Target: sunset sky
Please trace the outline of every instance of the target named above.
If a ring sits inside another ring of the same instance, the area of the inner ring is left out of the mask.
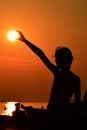
[[[19,41],[12,42],[7,39],[7,35],[8,31],[13,30],[18,30],[22,31],[26,38],[42,49],[51,61],[55,64],[54,59],[55,48],[59,46],[64,46],[69,47],[72,51],[74,58],[74,59],[71,70],[75,73],[80,76],[81,82],[81,88],[82,98],[87,88],[87,0],[0,0],[0,56],[0,101],[48,101],[52,84],[53,79],[53,75],[52,74],[44,65],[40,60],[23,42]]]

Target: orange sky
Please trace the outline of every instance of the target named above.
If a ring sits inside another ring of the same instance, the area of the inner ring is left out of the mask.
[[[9,41],[6,37],[8,31],[12,29],[20,30],[21,31],[25,34],[26,38],[44,50],[44,51],[51,61],[54,63],[54,59],[53,57],[55,50],[56,47],[61,45],[69,47],[72,51],[74,56],[74,60],[72,66],[72,71],[79,75],[81,79],[81,88],[82,98],[84,93],[87,89],[87,62],[86,58],[87,52],[87,0],[11,0],[13,1],[7,0],[2,0],[4,1],[0,1],[0,30],[1,28],[0,35],[0,90],[0,101],[48,101],[52,83],[53,77],[53,76],[49,71],[34,53],[29,50],[27,46],[21,42],[17,41],[13,43]]]

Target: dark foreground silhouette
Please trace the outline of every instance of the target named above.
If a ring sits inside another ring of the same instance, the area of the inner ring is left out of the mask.
[[[46,117],[46,109],[40,108],[42,109],[38,108],[34,108],[31,106],[27,107],[23,105],[21,105],[19,104],[21,103],[17,103],[16,105],[15,103],[16,109],[17,110],[13,111],[12,115],[13,113],[13,116],[9,116],[3,115],[0,116],[0,130],[5,130],[7,128],[14,128],[16,130],[40,130],[40,129],[44,130],[44,128]],[[21,106],[21,108],[24,110],[20,110],[20,107]]]
[[[21,130],[45,130],[46,128],[47,114],[47,110],[43,108],[34,108],[31,106],[25,106],[22,104],[22,105],[19,103],[15,104],[16,105],[16,109],[13,113],[13,116],[9,116],[1,115],[0,118],[0,130],[10,129]],[[76,115],[74,118],[74,111],[75,103],[73,102],[70,103],[72,109],[71,110],[71,114],[69,118],[68,116],[68,118],[63,116],[61,123],[60,125],[60,122],[57,122],[57,125],[61,127],[59,128],[66,127],[66,122],[67,120],[68,122],[68,126],[70,130],[77,129],[85,129],[83,128],[87,129],[87,96],[80,104],[80,113],[78,117],[76,119]],[[20,105],[22,109],[20,111]],[[66,121],[65,121],[65,117],[66,119]],[[64,125],[64,120],[65,122],[65,123]],[[63,125],[62,123],[63,121]]]

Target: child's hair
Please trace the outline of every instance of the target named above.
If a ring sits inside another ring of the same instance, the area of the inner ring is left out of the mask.
[[[60,46],[56,48],[55,55],[55,59],[57,66],[61,69],[69,69],[71,66],[73,59],[72,53],[70,49],[66,47],[62,47]]]

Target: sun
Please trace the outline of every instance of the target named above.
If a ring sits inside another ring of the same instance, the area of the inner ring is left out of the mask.
[[[7,37],[10,41],[14,41],[19,37],[19,33],[17,31],[13,30],[11,31],[9,31],[7,35]]]

